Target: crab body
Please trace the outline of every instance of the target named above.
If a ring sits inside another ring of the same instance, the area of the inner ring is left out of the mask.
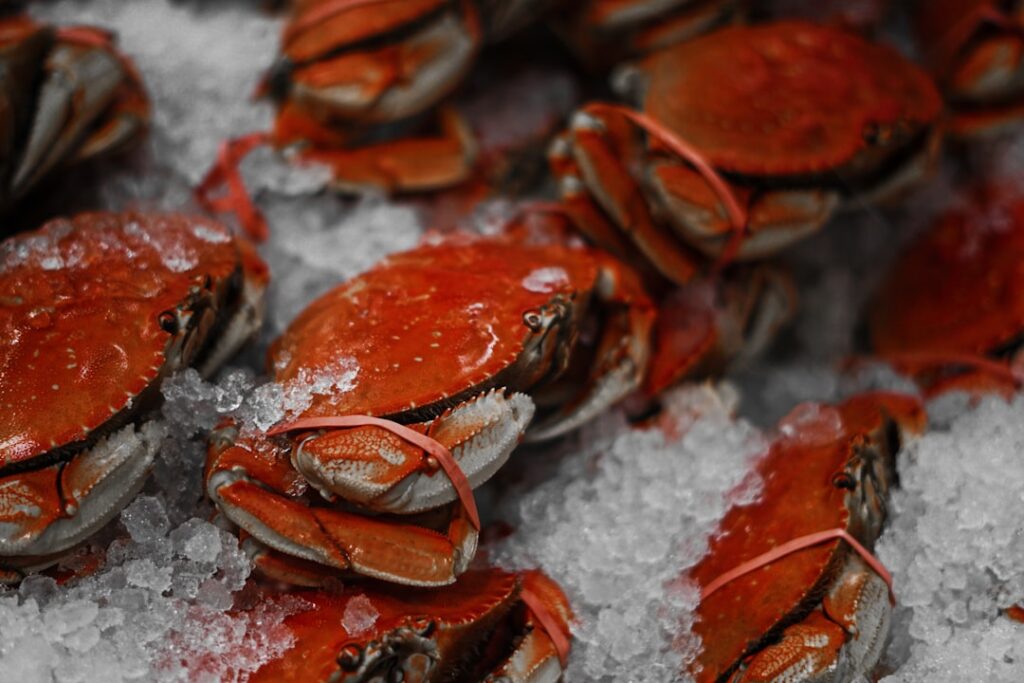
[[[739,577],[701,600],[695,629],[705,645],[693,672],[698,681],[763,681],[788,682],[858,680],[874,667],[887,634],[891,608],[886,584],[844,540],[834,539],[784,556]],[[870,550],[886,518],[888,488],[893,484],[900,429],[919,431],[923,426],[923,409],[915,398],[891,394],[866,394],[835,407],[808,405],[798,408],[782,436],[756,465],[764,487],[756,503],[734,507],[725,516],[705,558],[688,575],[703,588],[733,568],[797,537],[834,528],[843,530]]]
[[[947,389],[996,389],[1013,392],[1020,381],[1009,372],[998,373],[998,363],[1008,366],[1018,358],[1024,336],[1024,292],[1019,284],[1024,273],[1024,201],[1015,187],[986,186],[976,190],[967,205],[946,212],[902,254],[884,280],[871,307],[869,325],[874,352],[920,379],[930,394]],[[985,359],[993,361],[988,368]]]
[[[571,617],[565,596],[550,579],[536,571],[518,575],[494,569],[468,571],[456,584],[433,592],[388,586],[362,586],[339,593],[305,593],[300,595],[311,607],[287,619],[285,624],[296,634],[296,645],[283,655],[260,668],[250,681],[332,681],[345,682],[400,680],[412,683],[435,681],[508,681],[512,683],[553,683],[561,678],[562,668],[554,642],[520,598],[525,590],[541,600],[566,638]],[[369,617],[353,625],[345,617],[347,609]]]
[[[861,196],[889,196],[921,175],[932,156],[941,101],[928,76],[893,51],[843,31],[800,22],[782,22],[760,26],[728,28],[657,53],[638,63],[626,81],[645,118],[666,132],[640,140],[636,127],[612,106],[586,105],[574,118],[568,132],[552,146],[552,167],[561,180],[563,200],[577,212],[579,226],[601,245],[612,240],[643,257],[671,281],[684,282],[696,272],[700,255],[720,255],[739,229],[745,234],[735,256],[742,259],[763,257],[817,230],[854,192]],[[701,161],[697,167],[668,153],[661,139],[670,136],[689,144]],[[746,210],[746,225],[738,225],[722,199],[725,192]],[[724,186],[708,185],[712,173]]]
[[[208,374],[257,328],[266,270],[251,252],[244,252],[224,227],[201,218],[130,214],[83,214],[49,223],[37,231],[6,240],[0,248],[0,432],[0,568],[7,579],[48,562],[88,536],[117,514],[143,483],[162,436],[157,422],[143,422],[146,412],[158,405],[160,381],[179,368],[195,365]]]
[[[110,37],[97,29],[82,27],[60,29],[38,24],[22,14],[0,19],[0,64],[3,68],[0,90],[5,104],[0,119],[0,207],[8,207],[34,187],[45,176],[57,168],[121,149],[137,139],[147,126],[149,115],[149,102],[133,65],[113,47]]]
[[[953,112],[951,130],[961,135],[998,131],[1019,120],[1024,113],[1024,1],[997,2],[992,0],[937,0],[916,2],[914,10],[917,35],[927,62],[943,90]]]
[[[277,146],[298,145],[298,158],[332,167],[337,188],[345,190],[372,188],[391,192],[429,190],[449,187],[467,178],[474,164],[476,145],[472,134],[460,115],[448,106],[431,111],[461,84],[486,39],[503,36],[542,10],[547,1],[479,2],[472,0],[297,0],[282,40],[282,55],[268,76],[267,89],[280,106],[273,137]]]
[[[298,418],[358,415],[400,423],[432,438],[450,451],[473,488],[487,479],[503,464],[538,412],[530,437],[550,438],[581,424],[638,386],[646,367],[652,310],[635,277],[599,252],[558,247],[528,247],[495,239],[422,247],[393,257],[313,302],[272,347],[270,362],[278,382],[285,383],[343,366],[355,376],[338,390],[316,397]],[[377,424],[299,434],[269,442],[263,434],[245,435],[230,425],[213,438],[207,468],[207,491],[226,517],[246,530],[265,570],[278,575],[292,558],[288,579],[302,583],[312,564],[327,568],[327,576],[350,571],[400,583],[431,585],[451,583],[475,553],[476,535],[463,506],[451,505],[457,490],[426,452]],[[320,495],[304,495],[309,485]]]

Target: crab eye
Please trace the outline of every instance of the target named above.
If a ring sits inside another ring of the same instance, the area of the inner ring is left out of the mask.
[[[533,310],[523,313],[523,323],[532,331],[537,332],[542,328],[543,320],[539,312]]]
[[[178,318],[172,310],[167,310],[159,314],[158,319],[160,327],[165,331],[172,335],[178,333],[179,327]]]
[[[342,668],[347,671],[353,671],[357,669],[362,662],[363,656],[363,651],[357,644],[348,644],[342,648],[337,657],[337,661]]]
[[[845,472],[841,472],[833,476],[832,481],[833,486],[841,489],[854,490],[856,487],[856,481],[850,475]]]

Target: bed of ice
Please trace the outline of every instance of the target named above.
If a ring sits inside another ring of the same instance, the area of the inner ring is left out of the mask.
[[[551,447],[524,449],[483,494],[485,512],[512,525],[514,532],[488,549],[491,559],[510,567],[541,566],[564,586],[578,615],[568,681],[670,681],[701,644],[689,632],[697,592],[675,578],[698,560],[727,505],[756,497],[759,486],[746,467],[770,438],[771,425],[800,400],[834,400],[866,387],[910,387],[883,367],[864,365],[855,372],[838,373],[838,362],[857,350],[859,310],[897,248],[938,210],[956,200],[956,175],[947,168],[896,212],[856,211],[785,257],[801,280],[803,312],[768,357],[714,385],[684,387],[667,396],[664,416],[644,429],[630,429],[618,411]],[[273,239],[261,249],[273,269],[267,320],[261,340],[208,383],[191,370],[167,381],[162,417],[169,432],[150,484],[111,526],[64,564],[67,571],[100,566],[86,577],[61,584],[38,575],[0,593],[0,682],[245,680],[247,674],[294,643],[282,619],[305,606],[300,595],[268,606],[258,600],[236,540],[211,522],[212,509],[202,496],[203,431],[228,414],[257,429],[301,409],[316,393],[345,387],[356,370],[340,359],[336,372],[277,387],[261,377],[265,347],[309,300],[387,254],[416,245],[426,228],[417,206],[370,197],[347,201],[322,191],[327,176],[318,168],[296,169],[261,151],[244,164],[246,176],[269,220]],[[1024,599],[1024,467],[1024,400],[971,402],[953,396],[933,406],[933,429],[910,446],[900,463],[902,488],[893,495],[894,520],[879,542],[879,554],[895,575],[899,604],[885,666],[888,682],[1024,681],[1024,627],[1000,615],[1000,610]],[[88,180],[94,207],[192,209],[188,189],[209,167],[221,139],[269,126],[271,110],[248,97],[275,50],[280,22],[262,12],[258,1],[176,2],[166,0],[66,0],[33,4],[35,14],[60,23],[87,22],[112,27],[142,72],[156,106],[152,135],[145,149]],[[528,95],[537,91],[576,94],[566,74],[534,72],[511,84],[487,111],[486,99],[468,106],[469,113],[499,128],[490,138],[501,141],[510,101],[530,111],[553,100]],[[1021,142],[1006,141],[978,155],[996,174],[1020,173]],[[492,221],[509,210],[499,205],[481,213]]]

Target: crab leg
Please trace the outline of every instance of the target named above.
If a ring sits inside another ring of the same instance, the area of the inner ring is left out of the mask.
[[[67,461],[34,471],[16,473],[0,479],[0,555],[35,556],[53,555],[74,545],[95,532],[121,510],[142,486],[162,439],[163,431],[155,422],[148,422],[136,431],[132,425],[124,428]]]
[[[521,575],[522,585],[520,597],[527,605],[525,633],[512,653],[485,679],[486,683],[499,683],[505,681],[512,683],[555,683],[562,678],[568,655],[571,612],[568,601],[562,591],[550,578],[538,571],[529,571]]]
[[[279,451],[272,459],[242,446],[231,446],[221,451],[216,444],[211,449],[207,483],[208,493],[230,520],[246,529],[264,545],[294,557],[395,582],[416,585],[445,585],[465,570],[476,551],[477,531],[469,521],[462,506],[456,506],[444,534],[413,523],[403,523],[330,508],[312,507],[287,496],[284,492],[295,490],[300,475],[290,466],[288,455]],[[351,437],[361,429],[333,431]]]
[[[425,138],[409,138],[346,149],[325,149],[311,148],[300,152],[301,159],[330,167],[334,174],[334,185],[343,190],[357,190],[372,187],[388,192],[431,190],[454,185],[466,179],[471,171],[476,155],[476,144],[471,131],[459,114],[450,108],[442,108],[439,112],[440,136]]]
[[[72,145],[79,141],[88,126],[93,123],[110,102],[123,78],[123,67],[113,55],[98,48],[59,43],[48,59],[46,69],[48,75],[41,88],[38,100],[38,115],[33,122],[22,161],[12,180],[12,194],[19,195],[62,159]]]
[[[655,308],[645,293],[637,276],[608,257],[601,257],[599,281],[595,287],[595,295],[606,310],[601,333],[585,384],[572,399],[541,423],[531,428],[528,434],[529,441],[538,441],[556,437],[578,427],[637,388],[646,374],[650,353],[650,337],[655,318]]]
[[[687,282],[696,272],[695,261],[688,248],[652,217],[642,190],[630,174],[622,160],[630,158],[633,131],[625,120],[591,112],[574,115],[571,125],[573,158],[580,173],[580,180],[593,190],[596,201],[618,227],[626,232],[635,246],[668,279],[678,284]]]

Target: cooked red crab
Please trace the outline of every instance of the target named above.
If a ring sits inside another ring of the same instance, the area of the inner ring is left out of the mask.
[[[268,77],[268,91],[280,106],[273,137],[278,146],[300,143],[299,158],[331,166],[338,188],[348,190],[419,191],[451,186],[467,178],[475,160],[473,135],[456,111],[443,107],[432,130],[424,133],[424,121],[413,120],[442,101],[462,82],[486,38],[500,37],[544,8],[548,0],[517,0],[513,2],[466,0],[296,0],[282,39],[281,56]],[[382,124],[395,124],[383,131]]]
[[[927,62],[941,86],[953,111],[951,127],[954,132],[964,135],[1002,130],[1024,117],[1024,3],[1019,0],[918,0],[914,7],[917,35]]]
[[[0,580],[16,580],[25,571],[44,566],[113,518],[141,487],[163,436],[158,422],[146,421],[146,413],[159,404],[161,380],[179,368],[194,365],[207,375],[255,331],[260,321],[260,300],[267,273],[261,262],[218,224],[195,216],[90,213],[50,222],[38,230],[0,243],[0,517]]]
[[[130,61],[114,48],[112,38],[101,30],[89,27],[71,27],[59,29],[37,23],[23,15],[0,18],[0,63],[4,76],[0,88],[5,105],[0,116],[0,208],[6,208],[27,193],[43,177],[56,168],[121,149],[138,138],[149,122],[149,103],[138,75]]]
[[[567,600],[556,584],[539,572],[527,572],[518,576],[497,569],[468,571],[453,586],[431,591],[367,584],[338,593],[299,593],[312,607],[286,619],[285,623],[296,636],[296,645],[280,657],[264,665],[249,679],[252,683],[285,681],[355,683],[365,681],[402,681],[412,683],[435,681],[551,683],[561,680],[568,643],[571,614]]]
[[[741,0],[577,0],[573,2],[563,2],[558,8],[554,21],[555,26],[578,56],[591,68],[607,68],[627,58],[635,58],[699,36],[735,20],[741,15]]]
[[[888,585],[870,565],[874,560],[855,552],[850,538],[870,551],[886,519],[888,488],[894,484],[896,456],[903,432],[922,430],[925,413],[916,398],[892,394],[868,394],[855,397],[836,407],[806,405],[793,412],[793,419],[783,423],[782,435],[756,466],[764,486],[757,503],[732,508],[723,520],[706,556],[688,575],[703,589],[695,627],[704,647],[691,672],[699,683],[748,681],[790,683],[860,680],[869,674],[878,659],[888,633],[891,606]],[[829,537],[768,562],[723,584],[734,569],[791,541],[837,529],[848,535],[844,538]]]
[[[929,77],[894,51],[843,31],[801,22],[781,22],[762,26],[728,28],[657,53],[638,63],[628,80],[640,115],[606,105],[588,104],[575,117],[568,132],[553,146],[551,157],[567,205],[576,212],[579,225],[597,243],[616,254],[627,248],[641,253],[664,277],[683,283],[695,273],[697,252],[718,256],[729,246],[737,258],[757,258],[771,253],[819,229],[851,196],[874,197],[890,195],[922,175],[935,149],[940,100]],[[649,132],[645,139],[639,138],[637,125]]]
[[[1014,359],[1019,363],[1024,333],[1024,288],[1020,287],[1024,271],[1024,199],[1016,187],[987,186],[975,189],[968,204],[946,212],[898,258],[870,307],[869,325],[874,352],[921,379],[929,395],[952,389],[1014,391],[1020,386],[1020,373],[1010,369]]]
[[[637,387],[645,372],[653,310],[633,275],[599,252],[553,246],[533,248],[495,239],[417,248],[388,258],[377,267],[324,295],[301,313],[271,349],[269,364],[278,383],[334,372],[340,363],[357,374],[351,381],[319,397],[295,419],[371,416],[376,424],[344,427],[317,425],[275,440],[227,425],[213,436],[207,467],[207,492],[226,517],[253,536],[247,542],[265,572],[291,582],[316,584],[333,575],[355,573],[412,585],[445,585],[465,570],[476,550],[478,523],[465,499],[428,447],[387,427],[397,422],[448,450],[473,488],[489,478],[506,460],[532,423],[531,438],[551,438],[580,425]],[[464,505],[451,505],[459,493]]]

